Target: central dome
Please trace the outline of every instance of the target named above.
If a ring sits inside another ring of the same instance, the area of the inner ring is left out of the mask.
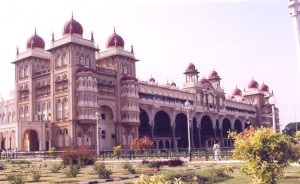
[[[106,48],[113,47],[119,47],[124,48],[125,43],[124,42],[123,38],[117,34],[116,33],[114,28],[114,32],[108,39],[108,40],[106,44]]]
[[[73,14],[71,20],[69,20],[69,21],[65,23],[63,30],[63,35],[70,34],[78,34],[82,36],[83,34],[83,28],[80,23],[73,19]]]
[[[39,36],[36,33],[36,30],[35,33],[33,36],[32,36],[28,38],[26,46],[27,49],[34,48],[39,48],[44,49],[45,47],[45,43],[43,39]]]

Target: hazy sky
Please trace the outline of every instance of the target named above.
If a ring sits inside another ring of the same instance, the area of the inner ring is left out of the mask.
[[[221,84],[227,94],[231,94],[236,86],[242,90],[247,87],[249,81],[253,78],[260,84],[265,83],[273,90],[277,98],[280,111],[281,125],[293,121],[300,120],[300,69],[296,51],[296,44],[292,19],[289,15],[288,0],[206,0],[164,1],[160,0],[145,1],[77,0],[63,1],[59,0],[39,1],[9,0],[0,3],[1,43],[0,91],[3,96],[8,96],[10,90],[14,90],[14,65],[10,64],[15,59],[16,49],[18,45],[20,53],[24,52],[27,39],[33,34],[36,26],[37,34],[45,40],[47,50],[51,41],[51,33],[55,33],[55,39],[61,38],[63,26],[66,21],[70,20],[72,11],[75,19],[82,24],[84,31],[84,38],[90,39],[90,34],[93,30],[96,44],[99,44],[100,49],[105,50],[105,43],[107,39],[113,32],[113,27],[116,26],[116,32],[124,38],[126,50],[130,50],[130,45],[133,44],[137,59],[137,77],[141,80],[147,80],[152,76],[161,84],[174,81],[181,87],[185,78],[183,72],[191,61],[200,72],[200,77],[209,75],[214,68],[222,78]]]

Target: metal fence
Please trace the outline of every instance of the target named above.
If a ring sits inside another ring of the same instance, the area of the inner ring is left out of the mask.
[[[114,156],[113,150],[101,150],[97,156],[99,160],[117,160],[115,159],[123,160],[121,159],[130,160],[156,159],[186,158],[194,161],[206,160],[206,161],[210,160],[214,160],[214,151],[211,149],[199,148],[201,149],[191,149],[191,152],[189,154],[188,149],[180,149],[172,150],[174,149],[164,150],[154,149],[132,150],[123,150],[118,154]],[[48,151],[37,151],[33,152],[18,152],[15,154],[9,154],[5,152],[0,153],[0,159],[23,159],[44,160],[57,160],[61,159],[61,155],[65,151],[56,151],[52,152]],[[220,154],[221,159],[225,160],[232,159],[233,147],[222,147]],[[88,152],[92,152],[96,157],[96,150],[88,150]]]

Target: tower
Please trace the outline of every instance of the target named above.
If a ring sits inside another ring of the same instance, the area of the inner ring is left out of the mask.
[[[290,14],[293,20],[294,27],[295,31],[295,35],[297,47],[297,50],[298,58],[300,58],[300,2],[297,0],[290,0],[289,6],[288,7],[290,10]]]

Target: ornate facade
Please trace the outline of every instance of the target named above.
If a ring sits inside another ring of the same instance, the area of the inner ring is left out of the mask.
[[[101,150],[110,149],[116,144],[128,149],[134,138],[148,136],[155,142],[155,147],[160,149],[179,148],[186,148],[188,144],[187,127],[187,117],[190,117],[191,142],[192,148],[199,148],[211,146],[212,140],[217,139],[221,141],[222,146],[233,146],[227,138],[227,130],[235,130],[239,132],[250,126],[259,127],[272,127],[271,106],[268,102],[268,98],[273,95],[266,84],[259,85],[253,78],[244,91],[236,88],[228,98],[221,86],[221,79],[216,71],[212,71],[208,78],[199,79],[197,70],[194,64],[190,63],[184,72],[185,82],[183,88],[179,88],[175,83],[160,85],[151,77],[149,81],[141,81],[136,78],[136,59],[132,46],[130,52],[124,49],[124,40],[115,32],[109,37],[104,51],[100,51],[95,45],[92,32],[90,40],[83,38],[83,26],[73,18],[64,24],[63,37],[56,40],[53,33],[49,50],[45,50],[45,41],[36,33],[28,39],[26,52],[21,53],[17,50],[16,60],[12,62],[15,66],[15,87],[14,98],[6,101],[2,100],[0,106],[0,140],[2,149],[15,148],[25,151],[47,150],[53,146],[58,150],[71,146],[75,147],[86,145],[95,150],[98,141]],[[188,116],[184,105],[187,100],[193,107]],[[276,111],[276,120],[277,130],[279,130],[278,108]],[[99,126],[97,142],[97,122]],[[99,112],[99,119],[94,115]]]

